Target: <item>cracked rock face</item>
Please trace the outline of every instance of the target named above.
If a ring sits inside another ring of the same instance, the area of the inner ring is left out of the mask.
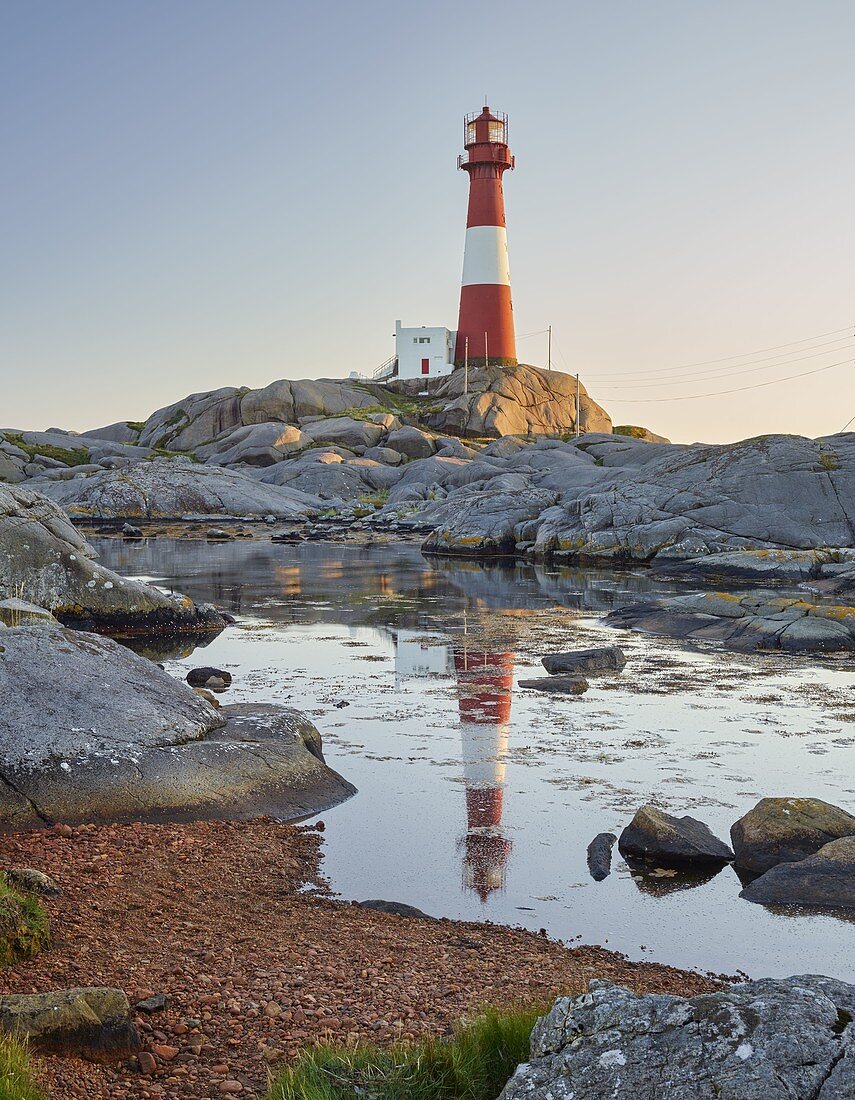
[[[582,997],[558,999],[548,1016],[539,1020],[532,1034],[531,1061],[518,1068],[499,1100],[773,1100],[842,1100],[855,1095],[855,986],[816,975],[777,980],[769,979],[738,985],[721,992],[686,999],[668,995],[637,995],[621,987],[595,980]]]
[[[297,711],[277,706],[231,706],[215,710],[194,691],[147,660],[107,638],[56,627],[30,626],[0,631],[0,825],[19,829],[58,820],[68,823],[135,818],[245,817],[268,813],[288,820],[314,813],[349,797],[355,789],[324,764],[317,729]]]

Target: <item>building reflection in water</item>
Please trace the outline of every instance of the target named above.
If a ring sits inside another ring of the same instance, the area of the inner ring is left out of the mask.
[[[485,652],[482,641],[478,648],[470,648],[465,636],[451,645],[445,638],[428,630],[398,630],[396,637],[396,675],[398,683],[409,677],[455,677],[459,711],[466,800],[467,830],[464,840],[463,883],[485,902],[494,891],[503,888],[511,843],[502,830],[505,771],[513,685],[514,652]]]

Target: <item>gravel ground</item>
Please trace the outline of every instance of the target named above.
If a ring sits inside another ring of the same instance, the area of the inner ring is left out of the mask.
[[[641,991],[667,991],[689,996],[716,987],[713,979],[652,964],[632,963],[599,947],[567,948],[531,932],[494,925],[410,919],[379,913],[328,898],[319,875],[323,841],[317,830],[256,821],[250,823],[136,824],[53,829],[5,836],[6,866],[32,866],[55,877],[63,895],[44,900],[52,921],[53,945],[43,956],[0,973],[2,992],[33,992],[78,985],[109,985],[126,989],[132,1003],[159,992],[169,996],[166,1010],[136,1019],[146,1039],[143,1055],[123,1064],[97,1065],[73,1059],[38,1058],[37,1067],[54,1100],[250,1097],[263,1093],[271,1069],[320,1039],[389,1041],[448,1032],[454,1022],[484,1004],[547,1004],[555,995],[581,992],[590,977],[606,977]]]

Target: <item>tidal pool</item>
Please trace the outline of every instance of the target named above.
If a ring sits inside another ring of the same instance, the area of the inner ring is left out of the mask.
[[[724,840],[733,821],[766,795],[817,796],[851,809],[855,804],[855,667],[850,657],[814,659],[737,654],[609,629],[600,622],[607,611],[647,595],[678,590],[646,573],[490,565],[424,558],[413,544],[367,546],[343,543],[198,542],[160,539],[134,543],[94,539],[104,565],[230,610],[240,620],[202,650],[161,654],[167,669],[180,678],[200,663],[227,668],[235,679],[223,702],[282,702],[307,712],[322,733],[327,761],[359,789],[353,799],[325,813],[325,875],[342,898],[402,900],[433,915],[524,925],[569,943],[599,943],[638,959],[755,977],[817,972],[855,981],[855,921],[831,914],[773,912],[738,898],[741,885],[732,867],[700,881],[660,870],[643,876],[631,873],[615,849],[610,877],[595,883],[586,869],[586,846],[599,831],[620,832],[640,804],[652,800],[669,812],[700,817]],[[584,697],[553,696],[518,687],[518,681],[542,673],[539,656],[567,648],[620,643],[629,660],[622,674],[594,678]]]

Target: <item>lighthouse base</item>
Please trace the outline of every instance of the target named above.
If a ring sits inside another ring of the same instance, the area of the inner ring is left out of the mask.
[[[470,369],[491,366],[498,366],[509,367],[518,365],[518,359],[509,357],[497,358],[480,356],[468,358],[468,365]],[[459,359],[455,358],[454,367],[459,368],[464,367],[466,363],[465,357]]]

